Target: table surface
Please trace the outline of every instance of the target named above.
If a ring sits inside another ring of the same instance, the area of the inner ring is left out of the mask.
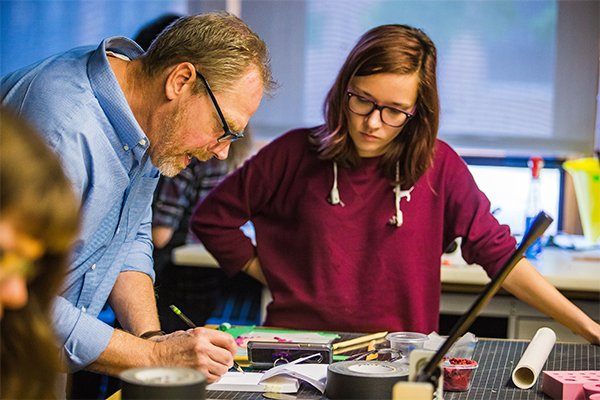
[[[533,264],[544,277],[560,290],[577,291],[600,293],[600,250],[572,251],[553,248],[545,248],[539,260],[532,260]],[[467,265],[459,254],[445,255],[442,260],[441,277],[442,284],[486,285],[490,279],[479,265]],[[173,250],[172,257],[175,264],[185,266],[197,266],[218,268],[217,262],[202,244],[187,244]]]
[[[473,357],[479,363],[470,390],[466,392],[444,392],[444,400],[480,399],[493,400],[516,400],[551,399],[541,391],[542,378],[540,377],[531,389],[523,390],[517,388],[512,384],[511,375],[530,341],[480,339],[476,347]],[[600,346],[594,346],[587,344],[556,343],[543,369],[547,371],[555,371],[600,370]],[[207,391],[205,399],[242,400],[264,400],[262,393],[240,392]],[[303,383],[298,393],[292,396],[298,399],[311,399],[326,400],[327,398],[311,386]],[[121,400],[120,390],[108,398],[110,400]]]
[[[489,340],[479,339],[473,358],[478,361],[479,367],[474,375],[472,387],[466,392],[444,392],[444,400],[476,399],[499,400],[518,399],[522,400],[539,399],[551,399],[541,391],[541,377],[531,389],[523,390],[516,388],[512,383],[511,374],[529,343],[528,341],[503,340]],[[554,371],[561,370],[565,371],[574,370],[600,370],[600,346],[580,344],[556,343],[545,365],[543,370]],[[207,391],[206,399],[247,400],[253,400],[264,399],[260,393]],[[296,397],[300,399],[327,399],[311,386],[303,383]]]
[[[559,290],[595,292],[600,293],[600,250],[572,251],[553,248],[545,248],[538,260],[529,260],[543,276]],[[444,256],[441,271],[441,283],[480,285],[486,285],[490,279],[479,265],[469,265],[460,257]]]

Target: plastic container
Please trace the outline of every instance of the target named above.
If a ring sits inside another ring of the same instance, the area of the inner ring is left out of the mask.
[[[534,156],[536,157],[531,157],[528,164],[531,172],[530,184],[526,204],[525,227],[525,234],[529,231],[531,224],[537,215],[541,210],[541,195],[542,197],[540,174],[544,164],[542,157]],[[531,259],[535,259],[539,258],[542,251],[542,241],[539,236],[526,250],[525,253],[526,258]]]
[[[399,352],[402,356],[401,361],[407,363],[410,352],[415,349],[422,349],[425,343],[428,339],[428,336],[424,334],[415,332],[392,332],[387,335],[386,338],[390,343],[390,348]]]
[[[593,244],[597,242],[600,237],[600,163],[598,159],[594,158],[582,158],[584,159],[570,160],[563,163],[563,168],[569,173],[573,180],[583,231],[586,240]]]
[[[443,364],[443,391],[468,391],[471,386],[475,372],[478,366],[477,362],[473,360],[462,358],[446,358],[445,356]]]

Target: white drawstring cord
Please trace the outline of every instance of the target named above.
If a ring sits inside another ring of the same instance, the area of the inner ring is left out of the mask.
[[[388,223],[397,227],[403,226],[403,214],[400,208],[400,203],[402,198],[405,197],[408,203],[411,199],[411,193],[414,188],[414,186],[408,190],[402,191],[399,181],[399,161],[396,164],[396,183],[393,190],[395,195],[395,215],[391,217]],[[338,171],[336,162],[334,160],[333,165],[333,172],[334,176],[332,188],[328,200],[331,205],[338,205],[345,206],[340,197],[337,182]]]
[[[393,190],[395,195],[395,215],[390,218],[389,224],[399,227],[403,225],[403,214],[400,208],[400,202],[402,197],[406,197],[408,203],[411,199],[411,193],[414,188],[414,186],[408,190],[404,191],[401,190],[400,182],[399,169],[399,160],[396,164],[396,174],[395,178],[396,184]]]
[[[338,189],[337,184],[337,164],[334,160],[333,165],[333,167],[334,179],[332,188],[330,194],[328,201],[329,200],[330,204],[334,205],[338,205],[344,206],[344,204],[341,200]]]

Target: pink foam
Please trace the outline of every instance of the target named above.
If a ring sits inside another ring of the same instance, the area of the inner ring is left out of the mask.
[[[587,400],[583,386],[586,384],[600,384],[600,371],[543,371],[542,384],[542,391],[555,400]]]
[[[583,386],[584,392],[587,399],[589,399],[593,394],[597,394],[600,395],[600,381],[598,382],[593,382],[585,383]]]

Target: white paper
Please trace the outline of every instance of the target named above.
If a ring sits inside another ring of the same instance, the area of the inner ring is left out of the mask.
[[[556,340],[556,336],[553,330],[544,326],[538,330],[523,354],[512,374],[512,379],[515,385],[521,389],[529,389],[534,385],[549,355],[552,350]]]
[[[265,372],[262,379],[270,379],[271,377],[283,375],[299,379],[312,385],[322,393],[324,394],[327,376],[327,364],[300,364],[319,355],[320,354],[317,353],[295,360],[289,363],[277,366],[270,369]]]
[[[282,366],[276,373],[278,376],[283,375],[299,379],[310,384],[322,393],[324,393],[327,379],[327,370],[328,364],[288,364]],[[269,370],[265,375],[269,373]]]
[[[248,372],[243,373],[239,372],[227,372],[218,382],[207,385],[206,390],[227,391],[254,392],[267,392],[290,393],[296,393],[299,387],[299,383],[297,379],[285,376],[274,376],[268,379],[264,379],[264,373]]]

